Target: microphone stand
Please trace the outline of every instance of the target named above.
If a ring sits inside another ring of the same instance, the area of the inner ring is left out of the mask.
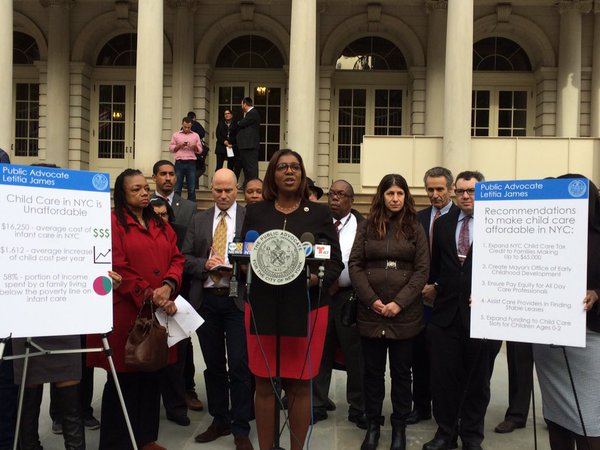
[[[274,427],[273,446],[271,450],[284,450],[280,445],[280,438],[281,434],[280,429],[281,424],[280,421],[280,415],[282,404],[281,396],[282,392],[282,381],[280,372],[281,368],[281,359],[280,357],[281,347],[280,316],[279,301],[276,307],[276,359],[275,376],[273,379],[274,395],[275,393],[274,404]],[[282,299],[282,292],[281,288],[278,288],[278,293],[277,298]],[[288,398],[288,409],[293,399]]]

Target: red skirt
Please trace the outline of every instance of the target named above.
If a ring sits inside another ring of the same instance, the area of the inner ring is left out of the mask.
[[[308,380],[316,376],[319,371],[324,345],[328,322],[328,306],[323,306],[309,312],[309,331],[307,337],[294,337],[284,336],[280,338],[280,378]],[[251,314],[251,307],[247,302],[245,310],[245,317],[249,368],[254,375],[259,377],[268,378],[276,376],[276,336],[250,334]],[[310,349],[307,348],[310,339]]]

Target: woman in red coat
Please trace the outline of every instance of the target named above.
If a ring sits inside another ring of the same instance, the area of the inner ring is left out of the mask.
[[[149,187],[143,174],[139,170],[127,169],[116,178],[114,192],[115,210],[112,215],[112,235],[113,269],[122,276],[122,283],[113,295],[113,331],[108,338],[112,351],[118,379],[125,401],[137,445],[141,450],[159,450],[164,448],[155,443],[158,436],[160,405],[160,380],[157,372],[135,372],[127,367],[124,360],[125,346],[129,332],[144,301],[150,295],[154,304],[165,309],[169,315],[177,312],[173,300],[180,286],[184,259],[176,247],[176,235],[172,228],[165,225],[149,204]],[[103,393],[100,441],[99,449],[123,450],[132,448],[113,378],[109,372]],[[109,369],[107,358],[102,352],[88,355],[88,365]],[[97,336],[88,339],[88,346],[102,346]]]

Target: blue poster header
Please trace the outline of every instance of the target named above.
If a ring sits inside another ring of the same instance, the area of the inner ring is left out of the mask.
[[[110,181],[108,173],[103,173],[34,166],[28,166],[5,164],[0,164],[0,185],[48,188],[70,190],[100,192],[110,192]]]
[[[533,180],[498,181],[480,182],[476,184],[475,201],[497,200],[538,200],[561,199],[588,199],[589,193],[589,181],[585,178],[575,178],[573,179],[555,179]]]

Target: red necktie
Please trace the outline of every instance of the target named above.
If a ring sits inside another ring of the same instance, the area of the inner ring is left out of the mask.
[[[471,216],[464,216],[459,234],[458,243],[458,256],[461,264],[463,264],[466,258],[469,251],[470,246],[470,242],[469,223]]]

